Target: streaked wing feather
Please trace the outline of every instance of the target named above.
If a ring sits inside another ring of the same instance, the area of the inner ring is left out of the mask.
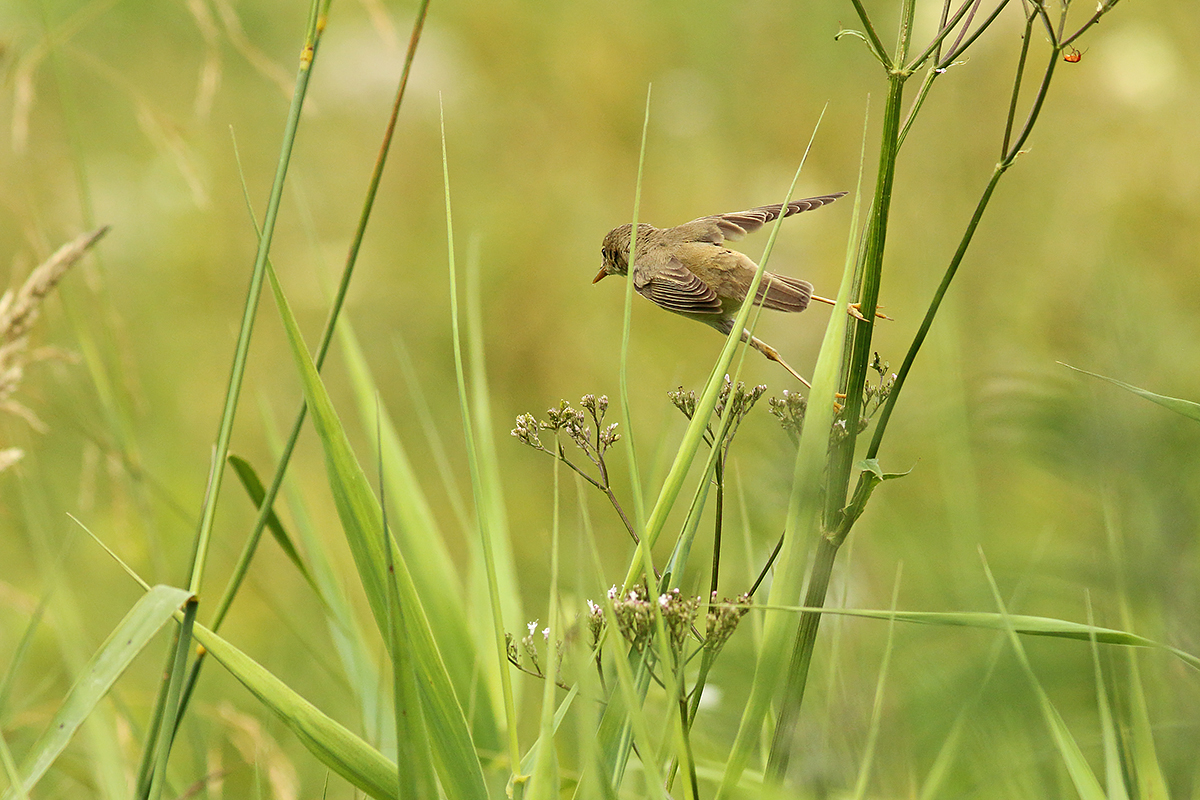
[[[665,309],[679,313],[704,314],[714,314],[722,312],[722,305],[720,299],[713,290],[679,261],[672,257],[662,268],[655,271],[653,275],[647,278],[635,277],[635,287],[639,293]]]
[[[832,194],[791,201],[784,210],[782,203],[741,211],[700,218],[684,225],[697,227],[695,241],[708,241],[714,244],[721,244],[724,240],[737,241],[779,217],[782,210],[784,218],[801,212],[815,209],[833,202],[841,197],[845,196],[846,192]]]

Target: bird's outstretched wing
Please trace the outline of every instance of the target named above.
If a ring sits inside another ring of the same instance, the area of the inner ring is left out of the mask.
[[[733,212],[699,218],[678,227],[686,230],[690,241],[705,241],[720,245],[724,240],[737,241],[758,230],[764,225],[775,220],[782,211],[784,217],[826,205],[846,195],[846,191],[833,194],[813,197],[788,202],[786,208],[781,204],[775,204],[738,212]]]
[[[667,310],[679,313],[696,314],[719,314],[722,310],[722,303],[716,292],[673,256],[657,264],[644,266],[640,259],[634,275],[635,289],[642,295]]]

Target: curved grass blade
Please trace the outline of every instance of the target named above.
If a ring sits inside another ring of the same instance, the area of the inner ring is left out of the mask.
[[[783,542],[768,600],[770,605],[787,604],[799,598],[803,587],[810,534],[819,525],[820,495],[834,413],[834,407],[848,316],[846,311],[854,279],[856,250],[853,239],[857,226],[859,202],[856,197],[846,258],[836,303],[827,326],[814,370],[807,413],[793,469],[793,478]],[[761,729],[777,687],[788,666],[788,654],[799,623],[791,614],[772,614],[765,621],[751,690],[717,796],[721,798],[730,796],[747,766],[752,750],[758,745]]]
[[[472,697],[472,730],[479,750],[497,751],[502,745],[487,682],[479,680],[480,666],[469,625],[462,583],[445,543],[445,539],[414,468],[385,405],[376,406],[375,382],[349,320],[342,320],[338,332],[360,416],[364,423],[378,415],[380,444],[385,484],[389,497],[390,524],[395,523],[391,532],[403,553],[425,607],[441,653],[459,696]]]
[[[278,517],[272,508],[267,515],[266,526],[286,556],[293,564],[318,597],[322,597],[322,593]],[[227,460],[234,470],[250,498],[256,507],[261,507],[265,494],[265,489],[256,471],[251,464],[240,456],[230,454]]]
[[[254,660],[222,637],[201,625],[195,625],[193,632],[194,638],[204,646],[207,652],[281,720],[317,759],[355,786],[373,797],[390,800],[396,796],[396,765],[352,732],[325,714]]]
[[[304,344],[296,322],[270,263],[266,271],[303,383],[306,400],[325,454],[328,479],[342,525],[369,603],[383,637],[388,642],[388,606],[381,509],[352,450],[336,412]],[[441,783],[451,797],[486,797],[484,778],[464,714],[435,641],[422,602],[402,553],[393,548],[396,584],[405,610],[406,631],[412,650],[411,655],[417,671],[431,747]]]
[[[428,739],[424,722],[417,676],[406,631],[405,614],[396,579],[393,552],[397,550],[387,519],[388,499],[385,489],[382,448],[377,445],[380,496],[383,515],[384,552],[386,557],[389,622],[388,628],[389,646],[392,653],[393,717],[396,741],[397,783],[397,800],[419,800],[436,797],[435,767],[425,743]],[[381,438],[380,427],[377,422],[375,439],[378,443]],[[382,416],[377,411],[376,420]]]
[[[486,581],[500,690],[507,727],[507,748],[510,764],[514,772],[520,768],[520,750],[517,735],[517,720],[513,684],[508,666],[503,614],[506,605],[501,597],[501,572],[504,568],[499,563],[498,531],[493,528],[493,513],[495,508],[490,501],[495,496],[496,488],[492,483],[495,476],[481,467],[473,419],[467,394],[458,300],[458,286],[444,111],[441,120],[443,183],[446,216],[451,323],[456,379],[468,466],[470,472],[482,560]]]
[[[1091,651],[1096,691],[1096,697],[1106,782],[1106,790],[1109,800],[1129,800],[1122,768],[1120,734],[1112,712],[1112,707],[1101,664],[1098,644],[1093,637]],[[1089,621],[1093,618],[1093,613],[1089,595],[1087,604]]]
[[[1160,405],[1193,420],[1200,421],[1200,404],[1185,400],[1162,395],[1137,387],[1119,380],[1078,368],[1063,362],[1056,362],[1070,369],[1113,384],[1152,402]]]
[[[875,695],[865,747],[853,796],[854,800],[863,800],[867,795],[867,788],[875,756],[878,750],[880,725],[883,711],[884,692],[889,671],[890,662],[894,647],[895,616],[890,616],[888,623],[888,629],[883,658],[877,679]],[[898,565],[893,591],[891,607],[895,609],[900,587],[903,564]]]
[[[310,7],[308,26],[281,149],[260,235],[225,397],[215,448],[217,456],[213,459],[199,525],[195,540],[188,587],[196,594],[200,592],[224,471],[224,466],[242,386],[265,270],[278,216],[284,186],[321,33],[324,29],[324,16],[329,0],[313,0]]]
[[[1074,787],[1083,800],[1108,800],[1103,789],[1062,717],[1037,679],[1014,627],[1006,624],[1008,637],[1013,650],[1033,689],[1045,721]],[[1005,623],[1009,620],[1007,610],[992,573],[985,562],[984,567],[1000,615]]]
[[[12,787],[2,796],[4,800],[26,795],[33,788],[63,751],[84,721],[132,661],[192,595],[184,589],[160,585],[152,588],[138,600],[87,663],[46,730],[34,744],[19,771],[21,785]]]
[[[480,280],[479,236],[470,239],[465,267],[465,307],[467,356],[474,450],[477,461],[482,503],[481,513],[485,515],[491,556],[490,569],[494,570],[499,603],[500,619],[511,622],[526,619],[521,602],[521,591],[510,531],[492,416],[492,404],[486,366],[482,312],[483,302]],[[492,600],[484,589],[483,571],[489,568],[484,558],[482,538],[471,536],[471,569],[468,579],[470,607],[479,608]],[[482,670],[483,684],[497,701],[494,712],[497,716],[504,714],[505,680],[499,671],[508,671],[508,663],[479,657],[476,662]],[[492,630],[481,615],[476,615],[474,652],[483,654],[489,646]],[[510,685],[514,704],[519,706],[522,694],[520,683]],[[501,640],[506,631],[500,630]]]
[[[1019,634],[1088,641],[1094,638],[1098,643],[1130,647],[1158,649],[1170,653],[1195,669],[1200,670],[1200,657],[1179,649],[1130,632],[1054,618],[1028,615],[1002,614],[994,612],[951,612],[889,611],[870,609],[825,608],[757,606],[782,611],[808,611],[831,615],[840,615],[911,623],[1005,631],[1010,629]]]

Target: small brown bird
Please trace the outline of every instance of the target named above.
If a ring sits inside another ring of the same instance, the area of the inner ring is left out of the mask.
[[[705,323],[727,336],[731,329],[758,266],[747,256],[722,245],[726,240],[737,241],[782,215],[786,217],[834,202],[846,192],[808,198],[744,211],[703,217],[675,227],[661,229],[639,222],[635,264],[632,273],[635,290],[662,308]],[[833,300],[813,295],[810,282],[768,272],[764,274],[755,299],[766,308],[790,312],[802,312],[811,300],[833,304]],[[614,274],[627,275],[632,224],[624,224],[608,232],[602,246],[603,266],[592,283]],[[743,329],[742,339],[784,368],[808,387],[808,382],[781,358],[776,350]]]

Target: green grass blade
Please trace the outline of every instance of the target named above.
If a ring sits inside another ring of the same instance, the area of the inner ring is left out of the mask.
[[[363,471],[353,453],[344,430],[305,346],[294,318],[273,269],[268,265],[267,273],[301,377],[313,422],[325,453],[328,479],[342,525],[377,625],[387,641],[388,608],[381,511]],[[406,627],[420,681],[424,709],[434,758],[442,785],[451,796],[467,798],[487,796],[481,767],[466,720],[434,638],[418,592],[402,553],[394,553],[395,573],[405,614]]]
[[[879,733],[883,710],[884,691],[889,671],[890,661],[894,646],[895,617],[889,620],[883,659],[879,672],[863,760],[860,767],[853,796],[855,800],[863,800],[867,795],[867,787],[878,743]],[[894,611],[897,602],[901,580],[902,564],[898,566],[893,592],[891,606]]]
[[[492,517],[488,493],[493,490],[486,485],[491,477],[482,474],[476,443],[473,420],[469,404],[464,372],[458,299],[458,288],[444,116],[441,131],[443,176],[447,230],[448,262],[452,332],[454,346],[455,368],[462,423],[476,511],[478,529],[487,584],[494,642],[508,734],[508,753],[514,776],[520,768],[520,749],[517,737],[517,718],[511,677],[508,666],[503,613],[504,603],[500,597],[499,570],[497,563],[497,546],[493,540]]]
[[[1093,636],[1091,643],[1091,650],[1103,754],[1104,760],[1106,791],[1109,800],[1129,800],[1122,766],[1120,732],[1114,720],[1101,664],[1098,644]],[[1088,605],[1089,622],[1092,618],[1092,608],[1089,596]]]
[[[619,386],[621,418],[624,423],[624,446],[627,456],[634,510],[634,525],[640,529],[645,523],[645,504],[640,467],[637,459],[630,403],[628,396],[628,354],[632,323],[632,300],[634,292],[633,282],[631,274],[625,285],[622,333],[619,367]],[[648,84],[636,180],[630,243],[629,264],[636,264],[639,215],[648,132],[652,87]]]
[[[473,711],[472,728],[477,746],[482,750],[497,750],[501,745],[493,705],[486,682],[478,680],[479,660],[473,640],[464,599],[466,592],[446,546],[444,536],[386,406],[376,404],[375,381],[349,320],[343,320],[339,327],[339,338],[363,427],[375,427],[370,422],[377,414],[385,485],[389,499],[389,507],[396,513],[388,519],[396,525],[392,532],[405,558],[425,607],[441,653],[459,696],[463,698],[483,694],[470,704]]]
[[[397,800],[419,800],[436,797],[435,769],[426,743],[428,739],[424,723],[417,673],[412,658],[412,648],[407,638],[405,616],[395,572],[393,553],[397,548],[385,515],[388,505],[384,482],[385,468],[383,463],[382,448],[379,448],[380,492],[384,514],[383,527],[384,542],[383,547],[386,559],[389,620],[388,630],[389,648],[392,654],[393,714],[397,758]],[[377,423],[376,441],[381,440],[380,427]]]
[[[228,382],[215,448],[216,456],[213,460],[190,568],[189,587],[196,594],[200,593],[216,509],[224,474],[224,467],[245,370],[265,270],[281,202],[284,185],[321,32],[325,26],[317,24],[323,0],[312,0],[307,31],[274,179],[269,197],[245,304],[233,361]]]
[[[175,740],[174,731],[184,710],[180,703],[180,699],[192,646],[192,636],[198,604],[197,600],[193,599],[184,604],[182,616],[175,642],[175,652],[172,666],[170,670],[164,707],[166,712],[164,719],[169,725],[171,732],[158,737],[150,788],[148,795],[149,800],[161,800],[167,779],[166,773],[172,746]]]
[[[1056,362],[1070,369],[1113,384],[1154,403],[1162,406],[1193,420],[1200,421],[1200,404],[1185,400],[1162,395],[1137,387],[1119,380],[1078,368],[1062,362]]]
[[[287,532],[275,512],[271,509],[266,518],[267,528],[288,559],[296,568],[318,597],[322,597],[322,593]],[[265,489],[254,467],[240,456],[229,454],[228,460],[250,498],[256,507],[261,507],[265,496]]]
[[[1170,797],[1167,783],[1158,757],[1143,684],[1138,665],[1138,651],[1130,650],[1125,653],[1128,670],[1126,678],[1130,720],[1129,725],[1130,759],[1136,779],[1137,796],[1146,800]]]
[[[947,783],[951,768],[961,749],[963,735],[968,717],[967,713],[964,711],[959,713],[944,740],[931,767],[922,784],[917,800],[934,800],[939,797],[944,796],[942,792],[943,786]]]
[[[223,666],[290,729],[307,749],[320,761],[352,784],[373,797],[392,799],[396,790],[396,765],[349,730],[328,716],[227,640],[200,625],[195,625],[194,635],[212,657]]]
[[[1127,666],[1128,726],[1127,753],[1139,798],[1166,798],[1170,796],[1157,753],[1136,651],[1131,650],[1126,652]],[[1124,574],[1127,564],[1124,556],[1118,519],[1112,498],[1105,494],[1102,503],[1110,561],[1113,566],[1119,604],[1121,624],[1131,631],[1134,626]],[[1170,653],[1183,657],[1175,648],[1166,648]],[[1194,659],[1189,662],[1192,667],[1200,668],[1200,663]]]
[[[521,602],[521,588],[510,533],[493,422],[491,397],[486,368],[485,337],[482,318],[483,301],[480,286],[480,266],[479,241],[477,236],[471,239],[466,262],[466,331],[474,438],[480,478],[496,580],[499,591],[501,618],[512,624],[526,619]],[[472,607],[481,607],[487,599],[482,590],[485,581],[475,579],[485,564],[481,547],[472,536],[474,572],[470,581]],[[482,653],[488,645],[488,629],[479,615],[475,651]],[[503,691],[501,676],[492,669],[486,669],[484,674],[491,686],[493,695],[500,697]],[[519,684],[512,686],[515,704],[520,705],[521,691]],[[482,658],[477,660],[481,666],[490,667],[492,661]],[[497,713],[502,713],[502,706],[497,706]],[[506,664],[499,668],[507,670]]]
[[[139,599],[88,661],[46,730],[32,746],[19,771],[20,784],[9,789],[3,796],[5,800],[29,793],[63,751],[84,721],[136,656],[144,650],[151,640],[191,595],[187,590],[166,586],[155,586]]]
[[[14,800],[28,800],[29,796],[24,789],[13,755],[4,736],[0,729],[0,763],[3,767],[5,777],[13,788]]]
[[[1006,631],[1010,629],[1019,634],[1088,641],[1093,637],[1100,643],[1131,647],[1159,649],[1172,654],[1193,668],[1200,670],[1200,657],[1179,649],[1130,632],[1054,618],[1026,615],[1002,614],[994,612],[952,612],[888,611],[872,609],[844,609],[800,607],[769,607],[781,611],[811,611],[829,615],[841,615],[875,619],[894,619],[903,622]]]
[[[20,668],[29,652],[35,634],[38,630],[43,620],[51,593],[47,591],[42,595],[25,628],[17,644],[12,650],[9,662],[6,666],[4,675],[0,682],[0,719],[10,714],[9,701],[14,683]]]
[[[384,724],[381,720],[386,699],[381,696],[377,649],[370,643],[356,607],[347,596],[339,576],[340,566],[334,562],[327,540],[314,529],[305,494],[293,480],[281,483],[299,539],[303,544],[328,614],[326,622],[333,644],[359,708],[365,731],[380,732]],[[277,427],[268,407],[264,404],[264,427],[274,460],[278,463],[285,444],[276,431]]]
[[[554,738],[556,726],[555,704],[557,672],[555,644],[561,632],[559,621],[558,584],[560,521],[561,487],[560,482],[561,464],[556,458],[553,463],[553,504],[550,561],[550,583],[548,603],[548,642],[544,672],[538,746],[529,777],[528,800],[556,800],[560,794],[559,763]]]
[[[820,493],[834,411],[843,345],[848,316],[846,311],[853,282],[855,249],[851,238],[836,303],[825,332],[814,371],[810,399],[795,461],[783,545],[777,562],[768,600],[769,605],[789,605],[798,599],[803,585],[810,532],[816,529],[820,511]],[[717,796],[728,797],[737,785],[751,753],[758,743],[761,727],[767,716],[771,700],[786,669],[789,651],[797,629],[797,621],[792,614],[776,613],[767,616],[755,666],[755,676]],[[851,232],[856,229],[858,204],[857,198]]]
[[[1008,626],[1007,631],[1008,637],[1015,654],[1033,689],[1043,716],[1062,761],[1079,796],[1085,800],[1108,800],[1103,789],[1062,717],[1039,682],[1034,672],[1014,627]],[[1002,616],[1007,620],[1007,610],[992,573],[985,562],[984,566],[995,602]]]

